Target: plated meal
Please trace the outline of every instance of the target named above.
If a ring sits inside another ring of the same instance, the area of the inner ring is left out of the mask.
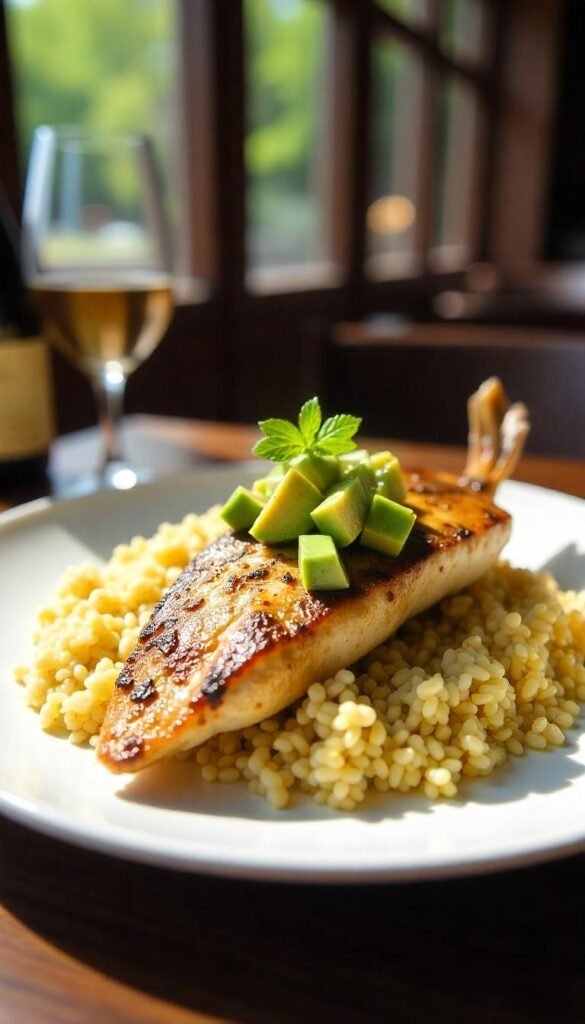
[[[280,420],[264,421],[257,453],[277,464],[251,488],[238,487],[224,504],[117,547],[106,565],[84,564],[66,572],[53,599],[38,615],[32,663],[16,670],[29,704],[38,710],[41,726],[96,749],[100,764],[115,772],[136,772],[168,757],[192,759],[205,782],[244,784],[279,809],[303,799],[303,793],[336,810],[354,811],[371,792],[419,791],[431,799],[455,796],[463,778],[489,775],[510,756],[562,746],[585,698],[585,623],[583,595],[562,593],[551,577],[497,562],[511,530],[511,517],[491,500],[496,486],[514,467],[528,429],[526,410],[508,406],[498,382],[488,381],[470,401],[470,453],[463,477],[401,468],[391,452],[367,453],[352,440],[360,421],[345,415],[323,421],[316,398],[304,404],[297,426]]]

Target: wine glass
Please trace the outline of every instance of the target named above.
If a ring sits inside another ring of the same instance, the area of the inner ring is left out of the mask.
[[[35,132],[30,156],[23,211],[23,261],[28,283],[37,300],[49,339],[92,381],[106,451],[100,470],[70,485],[68,493],[83,493],[105,486],[126,489],[136,484],[140,474],[123,459],[119,432],[127,376],[150,355],[166,331],[173,309],[169,237],[152,145],[146,136],[135,134],[107,134],[90,129],[41,126]]]

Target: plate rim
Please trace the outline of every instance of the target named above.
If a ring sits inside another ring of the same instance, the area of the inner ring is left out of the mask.
[[[151,846],[133,842],[116,838],[108,829],[101,836],[96,829],[76,831],[74,819],[60,813],[46,813],[29,802],[0,789],[0,812],[17,824],[26,826],[41,834],[81,848],[134,863],[139,863],[182,872],[245,880],[305,884],[398,884],[486,874],[530,866],[585,853],[585,828],[579,838],[558,842],[545,842],[537,848],[519,845],[518,851],[499,856],[475,856],[459,861],[450,858],[430,860],[423,867],[390,867],[379,865],[310,867],[302,861],[284,866],[268,857],[264,860],[229,860],[224,856],[209,857],[172,851],[163,852]]]

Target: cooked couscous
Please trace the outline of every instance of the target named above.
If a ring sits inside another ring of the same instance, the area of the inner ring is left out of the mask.
[[[320,803],[349,812],[358,806],[369,791],[420,791],[430,799],[455,796],[462,778],[488,775],[511,755],[521,756],[526,749],[549,750],[563,744],[585,698],[585,594],[561,593],[553,579],[501,563],[471,587],[404,625],[387,643],[373,651],[356,666],[339,671],[334,678],[313,682],[305,698],[272,718],[244,730],[219,735],[187,755],[198,763],[203,780],[230,783],[246,780],[250,789],[280,809],[300,790]],[[137,538],[117,548],[106,565],[83,565],[64,574],[53,601],[39,612],[32,665],[16,669],[29,704],[38,710],[43,728],[65,731],[72,742],[95,744],[118,673],[158,600],[195,553],[225,530],[225,525],[214,509],[202,516],[189,515],[178,525],[163,524],[151,539]]]

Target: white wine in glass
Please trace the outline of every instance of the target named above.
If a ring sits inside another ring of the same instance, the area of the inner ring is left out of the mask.
[[[173,312],[170,248],[160,186],[150,141],[139,135],[105,135],[90,130],[44,127],[35,132],[29,165],[23,215],[23,257],[29,285],[37,299],[49,339],[92,381],[105,443],[105,457],[100,470],[69,487],[69,493],[82,493],[101,486],[127,488],[137,482],[138,474],[122,457],[119,432],[127,376],[150,355],[165,333]]]

